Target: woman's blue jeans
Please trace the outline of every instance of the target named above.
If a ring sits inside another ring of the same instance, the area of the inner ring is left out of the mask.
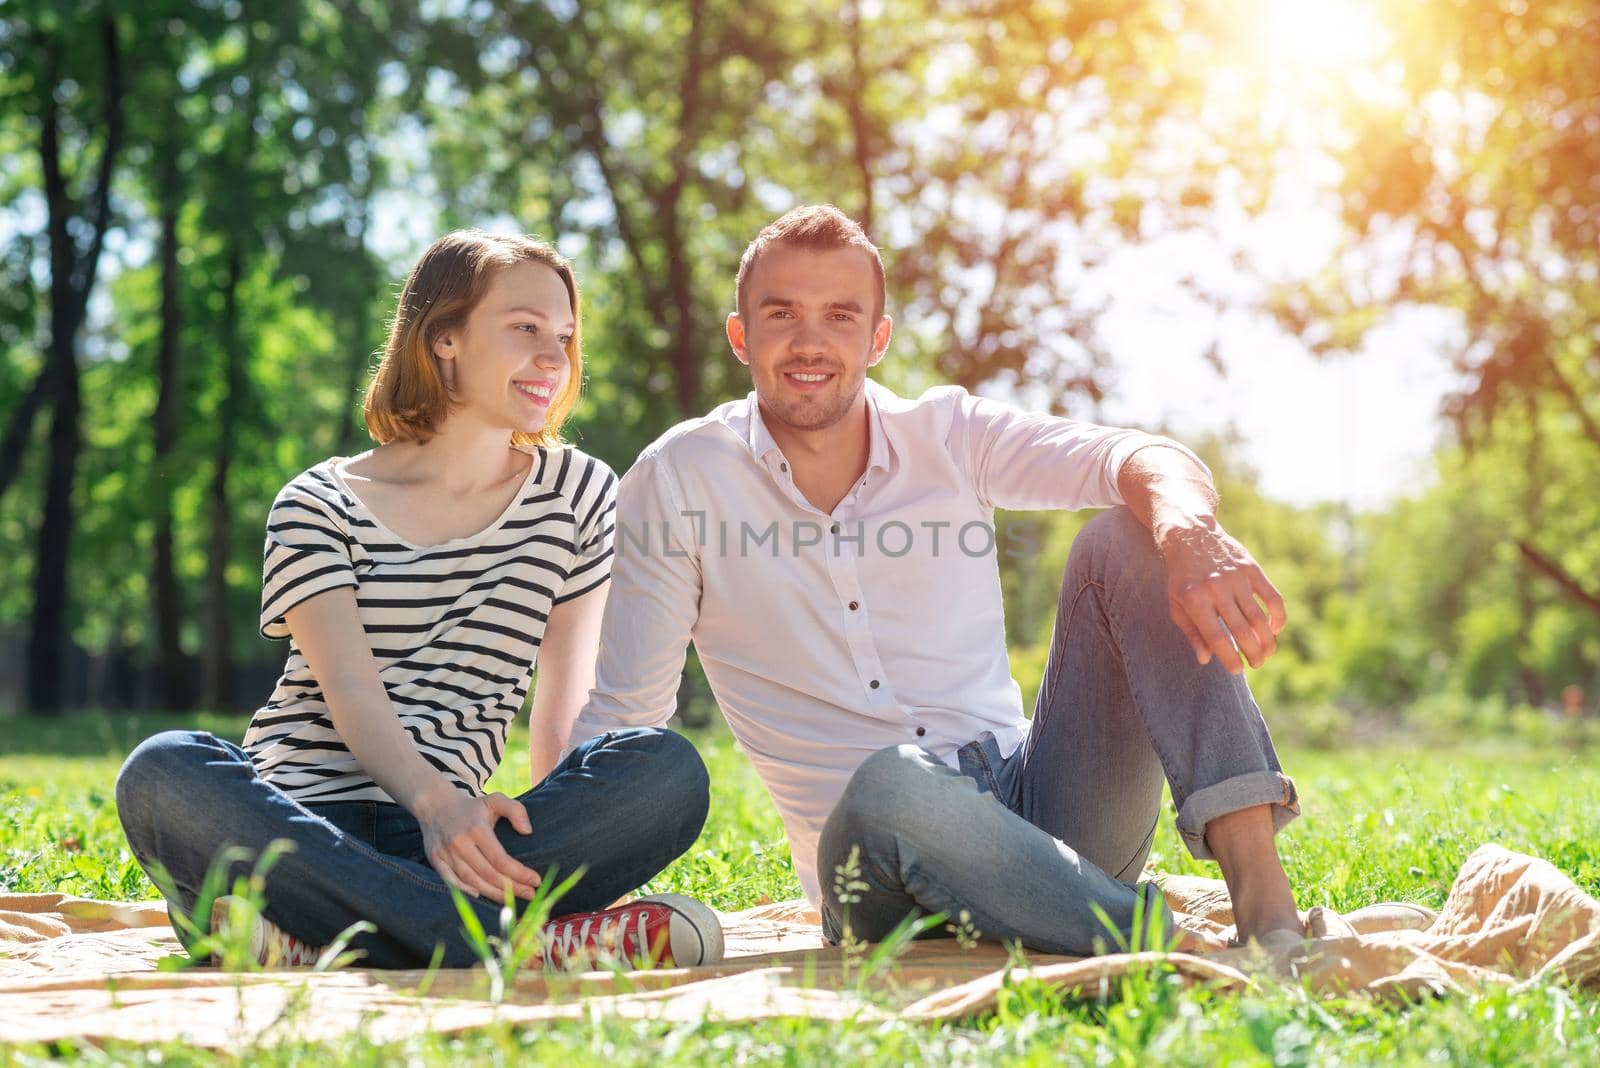
[[[855,937],[877,942],[912,912],[944,914],[990,940],[1013,941],[1046,953],[1086,955],[1129,935],[1140,899],[1171,929],[1171,916],[1154,884],[1134,887],[1149,853],[1159,814],[1163,780],[1171,786],[1180,837],[1196,858],[1210,858],[1203,834],[1210,819],[1245,808],[1268,804],[1277,830],[1299,814],[1294,782],[1282,774],[1265,722],[1242,677],[1230,674],[1215,661],[1200,666],[1183,634],[1168,616],[1167,571],[1148,530],[1123,508],[1092,519],[1074,542],[1065,573],[1052,643],[1029,734],[1008,760],[987,734],[961,748],[958,771],[918,746],[906,745],[873,753],[855,773],[820,835],[819,858],[825,934],[837,943],[847,926]],[[853,848],[857,851],[858,877],[839,879]]]
[[[204,732],[169,731],[145,740],[127,759],[115,785],[119,814],[133,854],[147,874],[162,869],[176,895],[168,907],[192,916],[209,868],[228,846],[241,847],[251,859],[232,862],[224,886],[251,872],[256,857],[274,840],[287,839],[292,847],[265,876],[265,917],[309,944],[327,944],[359,919],[376,925],[376,933],[357,935],[351,944],[369,968],[426,967],[440,945],[446,967],[469,966],[477,962],[448,886],[427,862],[417,821],[402,806],[371,801],[304,806],[261,779],[241,748]],[[553,905],[554,916],[603,908],[659,873],[693,844],[703,826],[709,802],[707,771],[693,744],[678,734],[661,729],[628,729],[601,734],[577,747],[546,779],[518,798],[528,811],[534,832],[524,837],[501,819],[496,836],[514,858],[549,878],[562,879],[581,866],[586,870],[578,883]],[[502,903],[467,898],[487,932],[499,932]],[[210,917],[195,917],[203,930]]]

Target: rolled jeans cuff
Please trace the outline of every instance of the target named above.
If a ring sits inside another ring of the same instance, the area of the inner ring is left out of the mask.
[[[1279,772],[1263,770],[1234,777],[1200,790],[1188,797],[1178,814],[1177,828],[1192,856],[1201,860],[1215,859],[1205,840],[1205,829],[1211,820],[1229,813],[1264,804],[1271,806],[1274,834],[1280,831],[1300,813],[1298,792],[1293,780]]]
[[[1153,881],[1137,884],[1136,890],[1143,897],[1142,922],[1146,925],[1144,931],[1137,932],[1139,939],[1154,926],[1149,918],[1153,913],[1160,916],[1159,929],[1163,946],[1170,944],[1177,932],[1175,916],[1159,884]],[[1154,948],[1146,944],[1143,948]],[[1130,940],[1130,948],[1134,943]]]

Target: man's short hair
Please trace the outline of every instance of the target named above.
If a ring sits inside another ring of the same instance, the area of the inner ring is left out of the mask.
[[[736,279],[736,306],[741,316],[745,315],[746,290],[750,274],[762,254],[775,244],[812,251],[829,251],[845,248],[858,248],[867,253],[871,261],[877,286],[874,323],[883,315],[886,304],[885,272],[879,252],[860,225],[833,206],[824,204],[803,206],[792,209],[763,228],[747,247],[742,256]]]

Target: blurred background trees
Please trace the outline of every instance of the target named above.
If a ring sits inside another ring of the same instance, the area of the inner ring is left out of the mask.
[[[669,424],[749,388],[720,339],[739,253],[760,225],[795,202],[830,200],[864,221],[885,251],[898,340],[882,377],[903,391],[945,381],[1090,419],[1117,390],[1116,356],[1104,333],[1106,277],[1120,251],[1187,234],[1260,283],[1240,297],[1196,272],[1194,295],[1213,307],[1247,307],[1334,361],[1398,316],[1422,308],[1453,323],[1458,383],[1431,477],[1379,511],[1269,499],[1226,436],[1199,444],[1220,475],[1228,525],[1265,561],[1295,611],[1282,653],[1252,683],[1271,708],[1392,710],[1431,700],[1550,704],[1569,683],[1600,691],[1600,97],[1600,5],[1569,0],[1429,0],[1370,8],[1390,45],[1319,60],[1274,30],[1283,9],[1266,0],[1017,0],[940,5],[929,0],[465,2],[318,0],[14,0],[0,15],[0,712],[81,707],[248,710],[266,689],[282,654],[255,634],[261,522],[276,488],[322,456],[364,448],[358,399],[408,261],[443,229],[471,224],[553,236],[578,263],[587,301],[588,384],[573,426],[579,443],[619,469]],[[1004,555],[1010,636],[1024,689],[1035,685],[1075,516],[1010,516],[1028,550]],[[1308,188],[1338,226],[1332,247],[1290,251],[1291,272],[1266,264],[1239,235]]]

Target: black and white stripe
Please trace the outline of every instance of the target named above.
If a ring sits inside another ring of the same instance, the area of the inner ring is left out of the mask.
[[[330,459],[297,476],[279,494],[268,517],[263,569],[261,634],[291,640],[287,664],[270,700],[254,716],[243,743],[264,779],[305,803],[391,799],[360,767],[335,731],[322,692],[285,623],[284,613],[316,594],[354,586],[360,615],[393,708],[425,759],[463,789],[477,794],[503,758],[507,733],[524,700],[551,607],[599,587],[609,579],[614,531],[616,476],[605,464],[574,449],[534,449],[532,469],[516,500],[494,524],[475,535],[430,547],[411,546],[387,530],[339,480]]]

